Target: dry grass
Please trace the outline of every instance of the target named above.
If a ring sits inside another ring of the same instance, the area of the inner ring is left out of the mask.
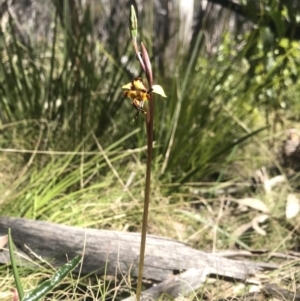
[[[204,286],[192,295],[188,299],[208,300],[261,300],[258,298],[267,298],[265,293],[253,293],[259,290],[266,283],[276,284],[281,288],[295,292],[300,290],[299,257],[286,257],[289,251],[298,251],[300,224],[299,216],[290,220],[285,219],[285,208],[288,192],[298,192],[290,187],[294,186],[293,180],[289,180],[274,187],[271,191],[266,191],[262,182],[254,189],[251,185],[251,179],[238,175],[234,181],[207,183],[188,183],[180,186],[177,192],[169,193],[170,186],[160,182],[158,175],[153,174],[153,186],[149,225],[149,233],[168,237],[185,242],[195,248],[211,252],[246,249],[261,251],[250,255],[247,259],[263,261],[271,260],[280,264],[280,269],[274,272],[266,272],[260,275],[255,275],[246,282],[242,283],[215,279],[208,279]],[[59,204],[64,208],[68,207],[68,214],[62,210],[60,214],[50,211],[47,220],[74,225],[80,225],[127,231],[140,231],[141,227],[140,223],[142,210],[144,164],[137,161],[135,166],[131,161],[125,169],[126,173],[119,173],[134,197],[135,201],[127,194],[122,191],[122,185],[117,185],[107,177],[104,189],[98,188],[89,190],[77,195],[75,200],[71,201],[65,200],[66,204]],[[121,280],[107,275],[106,280],[93,277],[69,278],[53,293],[52,300],[91,300],[108,299],[119,300],[129,295],[134,287],[134,280],[125,275]],[[1,172],[4,195],[15,175],[10,172],[21,167],[13,162],[11,155],[2,156],[2,165],[5,169]],[[5,300],[11,300],[14,282],[9,269],[2,266],[0,274],[1,297]],[[254,198],[260,200],[269,210],[266,220],[258,224],[258,228],[251,226],[254,220],[265,214],[252,206],[242,205],[237,201],[246,198]],[[33,288],[43,279],[49,277],[49,271],[40,273],[24,270],[22,280],[26,291]],[[231,176],[238,165],[243,164],[238,162],[230,170]],[[236,255],[236,259],[242,259],[246,257]],[[130,176],[130,171],[134,171],[134,175]],[[252,166],[247,166],[249,172]],[[167,296],[162,298],[167,301]],[[117,171],[118,166],[114,165]]]

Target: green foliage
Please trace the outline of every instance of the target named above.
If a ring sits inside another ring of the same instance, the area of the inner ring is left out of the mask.
[[[103,135],[112,122],[123,100],[119,89],[123,76],[123,70],[117,62],[119,58],[113,58],[105,49],[92,33],[92,21],[89,7],[84,12],[81,19],[77,20],[80,31],[70,28],[68,7],[66,7],[64,25],[60,24],[57,11],[54,20],[54,31],[52,45],[45,45],[46,40],[33,47],[23,44],[17,39],[14,25],[11,17],[9,29],[4,35],[2,31],[0,38],[1,45],[0,76],[1,98],[0,103],[3,121],[12,122],[23,119],[44,119],[53,124],[52,130],[64,140],[68,139],[67,148],[78,145],[88,132],[90,127],[94,128],[98,135]],[[124,45],[121,50],[126,53],[128,45]]]
[[[260,131],[266,124],[275,123],[288,107],[289,113],[299,106],[296,100],[299,93],[297,82],[298,75],[299,45],[285,38],[277,39],[268,26],[261,26],[234,39],[230,33],[225,34],[216,54],[209,57],[203,47],[205,37],[200,33],[189,54],[183,54],[180,50],[177,57],[165,59],[165,68],[170,72],[163,78],[156,72],[155,84],[161,84],[168,96],[166,100],[156,95],[155,143],[156,147],[154,159],[162,183],[210,180],[235,159],[230,155],[234,147]],[[45,41],[36,42],[34,48],[18,40],[11,17],[7,32],[1,33],[0,83],[1,94],[0,105],[2,119],[7,123],[11,122],[13,130],[5,131],[3,146],[15,144],[32,150],[37,138],[47,143],[38,143],[38,150],[61,150],[93,151],[97,149],[94,139],[87,135],[93,131],[106,151],[115,141],[123,141],[120,150],[144,146],[145,131],[140,131],[124,140],[120,140],[134,129],[142,125],[142,118],[134,122],[130,122],[134,113],[129,101],[122,97],[121,85],[133,79],[131,72],[138,64],[131,52],[130,41],[116,45],[117,39],[107,39],[105,43],[98,40],[93,30],[93,19],[90,7],[82,8],[69,18],[73,12],[67,4],[62,14],[57,6],[53,19],[54,28],[52,46]],[[77,156],[54,158],[46,156],[35,156],[35,164],[30,171],[15,188],[19,190],[14,211],[29,218],[41,216],[38,208],[43,208],[62,193],[77,193],[82,176],[78,170],[82,167],[87,177],[94,171],[92,167],[99,158],[90,158],[82,165]],[[282,8],[280,15],[273,13],[276,7],[270,2],[271,15],[276,24],[287,18],[286,6]],[[107,175],[107,165],[97,164],[97,170],[104,176],[96,179],[101,182]],[[15,142],[16,137],[26,137],[26,143]],[[13,126],[14,121],[26,120],[22,126]],[[145,152],[138,152],[138,159],[144,162]],[[49,172],[54,172],[49,183],[45,184]],[[121,28],[117,27],[113,35],[118,37]],[[28,126],[30,120],[35,120],[35,126]],[[119,63],[124,58],[128,59],[126,64]],[[154,37],[146,36],[150,44]],[[263,122],[263,116],[268,122]]]
[[[196,181],[200,179],[208,179],[208,176],[219,170],[233,147],[253,135],[241,125],[241,120],[246,121],[248,126],[255,131],[259,129],[258,125],[254,126],[257,116],[249,106],[250,102],[246,102],[245,98],[249,97],[249,91],[244,92],[245,82],[240,79],[246,76],[247,70],[240,61],[240,55],[233,57],[231,52],[226,52],[226,44],[220,47],[220,54],[214,58],[206,59],[204,53],[199,47],[202,38],[200,34],[191,56],[183,60],[176,71],[179,76],[175,78],[168,95],[168,101],[160,101],[158,111],[158,143],[162,146],[159,150],[163,155],[161,172],[169,171],[178,175],[173,181]],[[182,161],[185,164],[177,164]]]
[[[113,212],[109,213],[105,208],[109,205],[113,198],[126,195],[126,192],[122,192],[126,185],[121,180],[128,172],[127,162],[132,155],[137,154],[142,150],[122,151],[120,146],[132,136],[136,134],[139,130],[135,130],[104,149],[101,148],[97,151],[89,152],[83,152],[79,150],[83,148],[84,142],[74,151],[65,153],[48,152],[36,155],[48,162],[41,167],[43,168],[38,168],[34,165],[23,175],[21,179],[15,182],[12,189],[14,192],[3,202],[1,210],[2,214],[7,215],[15,215],[33,219],[53,219],[76,224],[101,224],[106,222],[106,218],[110,217]],[[87,223],[84,213],[87,210],[92,210],[92,208],[100,210],[91,215],[90,214]],[[115,191],[110,190],[111,196],[106,194],[106,190],[115,186]],[[101,209],[104,210],[103,221],[99,217]],[[115,185],[116,180],[120,182],[119,187]],[[117,164],[116,171],[113,167]],[[90,205],[86,208],[86,202]],[[102,146],[97,142],[100,147]]]
[[[292,2],[280,3],[274,0],[262,2],[259,10],[251,1],[247,1],[247,12],[255,12],[260,17],[256,20],[252,18],[258,25],[255,29],[241,37],[240,41],[243,47],[240,47],[242,56],[248,66],[248,69],[245,80],[245,93],[248,89],[252,97],[250,104],[260,108],[265,112],[266,123],[272,125],[275,131],[277,123],[284,124],[286,118],[291,110],[296,113],[297,104],[295,101],[299,94],[299,89],[297,84],[299,69],[299,42],[293,39],[293,35],[288,33],[296,30],[297,23],[297,13],[293,8]],[[299,120],[299,118],[295,113],[292,119]],[[253,7],[250,10],[249,5]]]
[[[67,263],[62,267],[53,275],[51,279],[45,281],[38,286],[31,292],[25,295],[23,299],[20,300],[24,301],[38,301],[48,293],[52,291],[67,275],[75,269],[80,262],[82,258],[80,254]]]
[[[18,270],[14,254],[15,250],[15,248],[12,239],[11,233],[11,229],[8,229],[8,240],[9,250],[11,262],[14,278],[18,293],[19,298],[22,300],[23,300],[24,293]]]
[[[22,284],[20,279],[19,272],[16,261],[14,253],[15,249],[12,239],[11,233],[11,229],[8,229],[8,240],[10,257],[15,283],[17,288],[18,294],[19,299],[23,301],[38,301],[48,293],[52,291],[59,283],[63,281],[66,276],[75,269],[81,260],[83,256],[78,255],[63,266],[53,275],[51,279],[47,280],[40,284],[32,291],[24,296],[24,292]]]

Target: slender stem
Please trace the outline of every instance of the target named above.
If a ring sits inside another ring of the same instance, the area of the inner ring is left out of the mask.
[[[150,200],[151,184],[151,169],[152,165],[153,143],[153,128],[154,106],[154,97],[152,93],[149,102],[149,109],[146,115],[147,141],[147,160],[146,173],[145,192],[144,207],[143,211],[142,228],[139,263],[138,276],[137,287],[136,300],[140,301],[141,294],[142,288],[142,282],[144,262],[147,232],[148,218]],[[147,79],[149,88],[153,87],[153,78],[151,65],[147,51],[143,44],[141,44],[142,48],[142,55]]]
[[[147,160],[146,173],[145,194],[143,214],[142,225],[142,229],[140,250],[140,254],[138,272],[138,276],[136,298],[137,301],[140,301],[142,288],[142,283],[144,262],[147,230],[148,218],[149,206],[150,202],[151,180],[151,167],[152,163],[153,143],[153,128],[154,106],[154,99],[152,94],[149,100],[149,108],[145,117],[147,132]],[[141,42],[142,53],[139,52],[137,44],[137,26],[137,19],[135,9],[133,5],[131,5],[130,22],[131,33],[134,49],[141,66],[147,78],[149,91],[153,85],[153,77],[151,64],[147,50]]]
[[[138,279],[137,286],[136,301],[140,301],[141,294],[142,288],[142,282],[144,262],[145,253],[146,239],[148,219],[149,205],[150,201],[151,181],[152,150],[153,132],[153,118],[150,117],[150,121],[147,125],[147,162],[146,173],[145,194],[143,214],[142,225],[142,230],[140,250],[139,266],[138,273]],[[153,102],[153,97],[150,102],[151,103]],[[150,106],[151,109],[151,104]]]

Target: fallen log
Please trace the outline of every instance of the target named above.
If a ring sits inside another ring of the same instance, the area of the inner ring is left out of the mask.
[[[80,269],[83,274],[95,273],[99,275],[120,275],[129,274],[135,278],[138,273],[138,265],[140,241],[140,234],[107,230],[87,229],[62,225],[41,221],[36,221],[20,218],[0,217],[0,236],[7,234],[8,228],[11,228],[13,241],[18,248],[30,256],[32,252],[46,260],[50,260],[53,265],[58,267],[66,263],[67,258],[72,258],[78,254],[83,254],[84,258]],[[144,278],[159,282],[171,279],[177,279],[175,275],[184,271],[191,270],[198,275],[214,275],[221,277],[228,277],[239,280],[244,280],[262,270],[272,270],[278,268],[275,264],[233,260],[194,249],[183,243],[166,238],[149,235],[147,241],[144,270]],[[7,262],[9,258],[0,253],[0,262]],[[202,276],[198,282],[203,283]]]

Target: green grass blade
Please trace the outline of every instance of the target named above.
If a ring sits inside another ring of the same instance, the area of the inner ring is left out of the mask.
[[[12,266],[14,278],[18,293],[19,299],[22,300],[24,295],[23,288],[20,279],[19,274],[14,255],[14,246],[11,235],[11,230],[9,227],[8,232],[8,242],[10,258]]]
[[[52,278],[46,281],[41,284],[31,292],[29,294],[25,295],[22,301],[37,301],[41,299],[43,297],[49,292],[53,290],[79,263],[81,260],[82,256],[78,255],[73,259],[62,267],[54,274]]]
[[[257,135],[259,133],[267,128],[268,127],[262,127],[238,139],[230,144],[226,145],[224,146],[226,147],[221,148],[217,151],[211,155],[208,161],[212,163],[215,159],[216,158],[222,154],[227,152],[230,149],[234,147],[253,136]],[[199,164],[198,166],[191,170],[179,180],[179,183],[183,183],[190,179],[202,166]]]

